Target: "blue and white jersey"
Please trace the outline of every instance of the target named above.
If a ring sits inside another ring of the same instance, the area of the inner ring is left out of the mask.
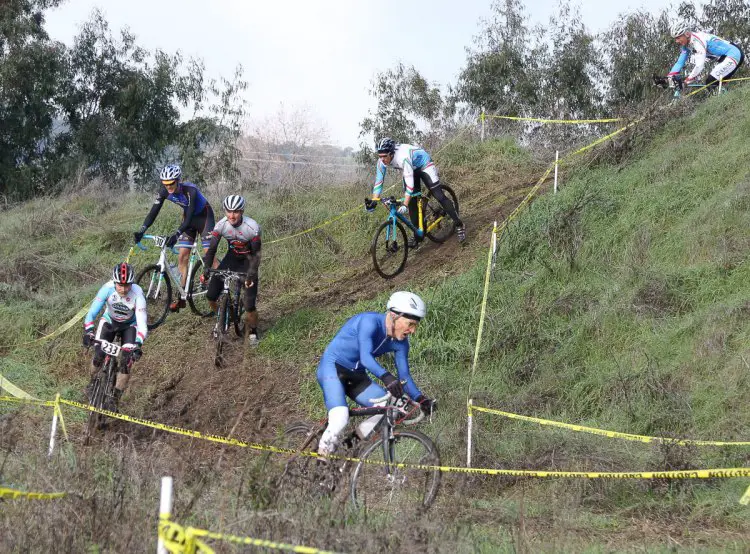
[[[676,62],[670,71],[669,75],[675,75],[680,73],[684,67],[691,53],[694,54],[694,67],[686,79],[690,80],[694,80],[702,73],[707,59],[717,60],[724,56],[731,58],[738,64],[742,56],[740,50],[730,42],[715,35],[705,32],[699,31],[690,33],[690,40],[687,46],[681,47],[681,53]]]
[[[381,194],[386,173],[388,167],[402,170],[404,186],[406,196],[411,196],[414,189],[414,170],[424,170],[435,166],[430,156],[425,150],[418,146],[406,144],[397,144],[394,154],[390,163],[386,166],[380,158],[377,163],[377,168],[375,181],[372,194],[372,198],[379,198]]]
[[[339,331],[324,351],[323,358],[328,358],[343,367],[355,371],[367,371],[376,377],[380,379],[388,372],[375,358],[393,352],[399,380],[406,381],[404,389],[412,399],[418,398],[422,394],[411,377],[408,360],[409,348],[409,339],[396,340],[387,336],[386,327],[386,313],[364,312],[351,317]]]
[[[94,326],[94,320],[104,307],[104,319],[110,323],[117,324],[125,324],[130,323],[135,325],[137,329],[136,343],[142,344],[148,334],[146,301],[142,289],[136,284],[132,284],[129,292],[123,296],[119,295],[113,281],[109,281],[100,288],[85,318],[84,323],[85,330],[90,331]]]

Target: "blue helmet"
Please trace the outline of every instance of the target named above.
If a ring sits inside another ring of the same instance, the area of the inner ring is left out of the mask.
[[[388,137],[384,137],[376,144],[376,149],[379,154],[384,153],[393,154],[396,148],[396,144],[394,140]]]

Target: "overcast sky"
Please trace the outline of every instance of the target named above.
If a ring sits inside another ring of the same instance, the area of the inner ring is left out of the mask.
[[[418,3],[405,0],[331,0],[324,2],[297,0],[271,0],[263,3],[249,0],[131,0],[120,2],[97,0],[67,0],[62,6],[47,13],[47,30],[52,38],[69,44],[93,9],[99,8],[115,31],[127,26],[137,37],[138,44],[149,50],[181,51],[186,57],[202,57],[209,75],[230,77],[237,63],[242,65],[249,85],[247,96],[251,117],[259,119],[276,112],[282,102],[287,111],[306,106],[328,130],[331,142],[344,146],[357,146],[359,123],[374,104],[368,93],[370,83],[376,73],[391,68],[399,62],[416,67],[427,79],[441,84],[454,83],[466,59],[466,48],[480,29],[479,21],[490,14],[490,0],[427,0]],[[621,13],[642,9],[657,12],[671,3],[667,0],[622,0],[618,2],[599,0],[581,0],[584,21],[591,31],[604,30]],[[526,0],[527,12],[535,23],[546,23],[556,10],[557,0]]]

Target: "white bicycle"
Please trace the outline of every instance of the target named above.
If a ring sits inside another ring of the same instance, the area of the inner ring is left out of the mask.
[[[201,317],[207,317],[213,314],[206,296],[207,287],[200,282],[200,278],[203,273],[204,267],[203,261],[197,250],[200,246],[196,240],[191,249],[186,282],[186,289],[181,286],[181,276],[176,265],[168,263],[167,252],[171,249],[166,246],[166,236],[144,235],[143,239],[150,239],[161,250],[158,262],[147,266],[139,272],[136,282],[143,290],[147,305],[148,315],[147,323],[149,329],[154,329],[166,319],[172,299],[173,286],[178,291],[180,298],[187,301],[193,313]],[[148,249],[138,242],[137,246],[143,250]],[[172,247],[172,253],[177,251]]]

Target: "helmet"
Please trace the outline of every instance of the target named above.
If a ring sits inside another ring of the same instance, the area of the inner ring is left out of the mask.
[[[112,273],[112,279],[115,284],[121,284],[121,285],[134,283],[134,272],[132,266],[126,262],[122,262],[114,266]]]
[[[384,137],[377,143],[376,147],[377,153],[389,153],[391,154],[395,152],[396,145],[394,141],[390,138]]]
[[[685,34],[692,31],[692,25],[685,21],[677,21],[670,26],[670,34],[674,39]]]
[[[180,166],[176,164],[171,164],[164,167],[160,173],[160,177],[161,181],[175,181],[181,179],[182,173]]]
[[[413,319],[420,320],[426,316],[426,306],[422,299],[417,295],[407,291],[399,291],[392,294],[387,303],[387,309],[397,314]]]
[[[223,202],[223,206],[224,210],[229,211],[239,211],[243,210],[245,205],[245,200],[243,196],[237,195],[230,195],[225,198]]]

